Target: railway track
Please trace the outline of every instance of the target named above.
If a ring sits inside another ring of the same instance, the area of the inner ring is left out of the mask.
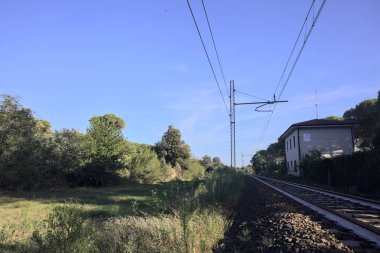
[[[380,202],[324,190],[320,189],[273,179],[271,178],[252,176],[252,178],[261,182],[302,204],[325,216],[327,219],[335,221],[341,226],[350,230],[357,235],[375,244],[380,248]]]

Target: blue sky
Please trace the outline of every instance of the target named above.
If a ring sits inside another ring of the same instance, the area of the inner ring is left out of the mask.
[[[125,136],[131,141],[152,144],[159,140],[170,124],[181,130],[183,139],[191,145],[193,155],[199,158],[205,154],[221,157],[225,163],[229,163],[229,120],[223,103],[209,67],[185,0],[138,1],[128,0],[87,1],[83,0],[49,1],[35,0],[31,1],[3,0],[0,4],[0,93],[18,96],[24,106],[31,107],[38,118],[49,120],[54,129],[73,128],[85,131],[92,116],[113,113],[126,120]],[[241,164],[240,154],[250,155],[275,141],[291,123],[316,118],[314,103],[318,103],[320,117],[341,114],[364,99],[375,97],[380,87],[380,0],[328,0],[282,97],[290,102],[278,106],[264,135],[263,131],[268,119],[268,113],[258,113],[250,106],[238,107],[236,113],[237,165]],[[251,0],[204,0],[206,5],[227,81],[234,80],[237,90],[270,99],[274,91],[311,1],[289,0]],[[224,92],[225,88],[218,67],[200,0],[191,0],[193,9]],[[237,102],[257,101],[246,96],[237,95]],[[322,1],[317,0],[315,12]],[[250,159],[246,155],[244,164]]]

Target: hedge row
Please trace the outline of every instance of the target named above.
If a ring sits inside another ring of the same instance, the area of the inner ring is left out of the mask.
[[[371,193],[380,193],[380,150],[372,150],[374,151],[361,152],[357,152],[351,155],[346,155],[330,159],[323,159],[316,157],[309,157],[304,159],[301,164],[302,172],[302,177],[306,180],[313,183],[329,184],[329,173],[330,175],[330,183],[333,188],[345,189],[352,192]]]

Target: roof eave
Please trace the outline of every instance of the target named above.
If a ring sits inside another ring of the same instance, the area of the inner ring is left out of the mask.
[[[297,129],[300,128],[320,128],[337,127],[353,127],[358,124],[353,124],[349,123],[351,124],[347,124],[325,125],[294,125],[294,124],[289,127],[278,139],[279,141],[286,138],[292,131],[293,128]]]

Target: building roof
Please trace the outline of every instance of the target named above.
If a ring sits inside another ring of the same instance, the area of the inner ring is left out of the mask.
[[[310,120],[292,124],[279,138],[279,140],[280,140],[286,137],[292,130],[296,128],[315,127],[352,127],[357,124],[355,122],[349,121],[332,120],[324,119],[312,119],[314,120]]]

